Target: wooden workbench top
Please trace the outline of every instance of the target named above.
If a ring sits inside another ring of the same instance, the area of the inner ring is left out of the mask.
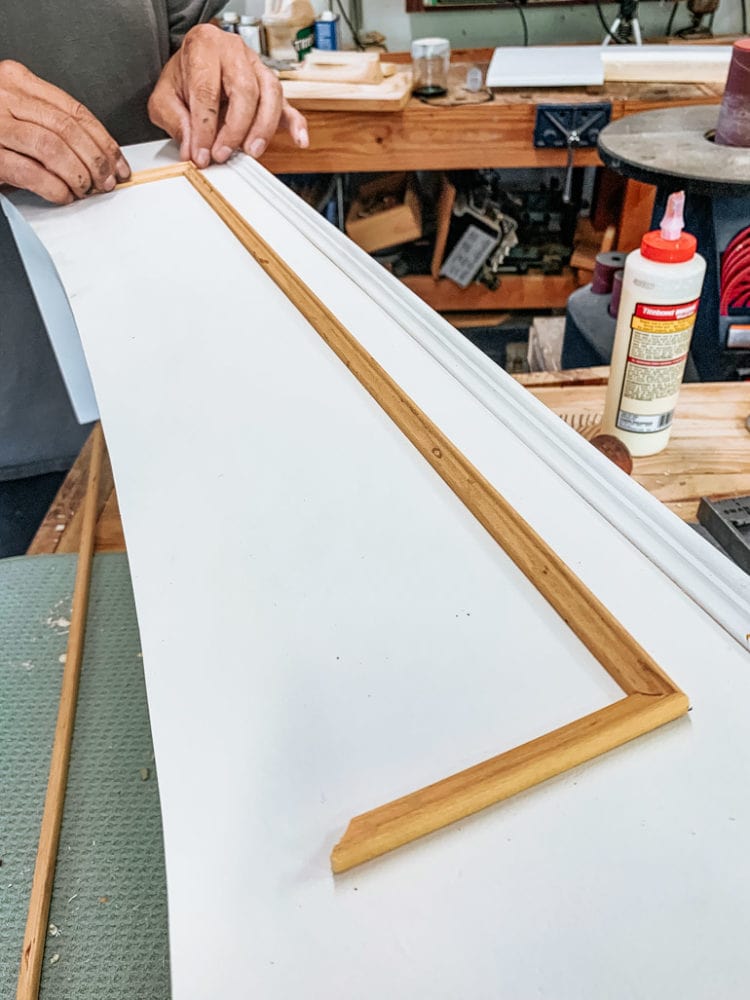
[[[750,412],[750,383],[694,383],[682,387],[669,446],[659,455],[634,460],[633,478],[685,521],[695,521],[700,496],[720,497],[750,495],[750,435],[745,424]],[[557,373],[539,373],[517,377],[537,397],[585,437],[590,438],[597,432],[602,414],[608,369],[596,368]],[[90,450],[89,442],[70,471],[29,549],[30,555],[77,551],[82,518],[82,502],[85,491]],[[107,458],[103,475],[96,543],[97,551],[125,551],[125,545],[111,470]]]
[[[446,107],[431,105],[413,98],[403,111],[391,113],[328,111],[307,112],[311,144],[308,150],[298,151],[287,133],[278,132],[261,162],[274,173],[471,169],[505,167],[559,167],[565,164],[566,152],[560,149],[534,149],[533,140],[536,106],[541,103],[574,104],[609,101],[612,106],[612,120],[642,111],[679,105],[720,103],[723,87],[711,84],[643,83],[612,82],[600,87],[554,88],[517,88],[495,92],[488,103]],[[477,65],[486,69],[492,54],[492,49],[454,50],[451,64]],[[601,165],[595,148],[577,149],[574,160],[578,166]],[[396,53],[385,56],[390,61],[408,60],[408,54]]]

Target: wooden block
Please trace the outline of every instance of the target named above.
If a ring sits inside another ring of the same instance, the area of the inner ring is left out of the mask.
[[[410,69],[401,69],[391,74],[384,74],[384,78],[378,83],[350,82],[331,80],[329,76],[319,80],[297,76],[291,79],[282,79],[282,88],[285,98],[297,108],[303,111],[370,112],[401,112],[411,100],[412,76]]]
[[[381,64],[379,53],[336,51],[329,52],[314,50],[298,66],[279,72],[279,77],[283,80],[295,80],[358,84],[380,84],[384,78],[384,70],[389,64]]]
[[[445,174],[441,179],[441,189],[437,205],[437,222],[435,243],[431,265],[431,277],[437,281],[444,258],[456,195],[456,188],[449,180]]]
[[[348,214],[345,225],[346,234],[366,251],[371,252],[420,238],[422,231],[421,204],[414,179],[404,174],[392,174],[361,186]],[[377,211],[378,203],[387,200],[396,203]]]

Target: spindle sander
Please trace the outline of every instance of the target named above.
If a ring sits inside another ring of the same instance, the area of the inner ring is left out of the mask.
[[[653,223],[662,217],[668,196],[676,190],[686,190],[686,228],[698,238],[698,250],[707,260],[707,273],[690,351],[700,379],[706,381],[750,378],[750,38],[735,43],[722,106],[692,106],[655,110],[626,117],[603,128],[599,138],[599,152],[604,164],[628,177],[657,186]]]

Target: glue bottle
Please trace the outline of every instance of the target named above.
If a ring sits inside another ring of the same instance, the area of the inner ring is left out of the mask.
[[[658,453],[667,445],[696,317],[706,266],[705,260],[696,252],[697,242],[693,235],[683,232],[684,191],[670,195],[660,229],[652,231],[644,236],[639,250],[632,251],[626,259],[602,427],[602,433],[615,435],[627,446],[633,456],[645,456]]]

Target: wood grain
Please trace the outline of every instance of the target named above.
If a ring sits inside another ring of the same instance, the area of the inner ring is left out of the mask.
[[[80,546],[73,597],[71,620],[49,775],[21,958],[17,990],[17,1000],[36,1000],[38,994],[62,817],[70,756],[85,635],[101,469],[104,450],[104,442],[101,425],[97,424],[92,433],[92,445]]]
[[[627,253],[640,247],[643,235],[651,229],[651,222],[655,200],[656,190],[655,186],[630,179],[626,179],[625,192],[620,217],[619,229],[617,239],[617,250]]]
[[[701,496],[726,497],[750,495],[750,437],[745,422],[750,412],[750,384],[741,382],[728,383],[688,383],[681,387],[669,443],[666,449],[657,455],[634,459],[632,477],[685,521],[695,522]],[[528,387],[538,399],[586,436],[600,423],[604,405],[605,385],[588,385],[574,382],[555,386],[527,383]]]
[[[93,437],[93,433],[87,440],[82,450],[62,484],[49,510],[27,550],[28,555],[77,552],[80,544],[84,502],[87,487]],[[96,527],[95,552],[125,552],[125,546],[109,456],[105,446],[100,475],[99,494],[97,500],[98,517]]]
[[[401,70],[394,75],[387,77],[379,84],[336,83],[298,79],[286,79],[281,82],[284,96],[294,107],[306,113],[311,111],[338,112],[392,113],[402,111],[411,99],[412,76],[410,70]]]
[[[664,696],[630,695],[614,704],[486,761],[354,818],[333,851],[331,858],[333,872],[340,873],[460,820],[619,746],[683,715],[688,709],[687,698],[681,692]]]
[[[565,267],[560,275],[547,275],[537,272],[531,272],[525,275],[508,274],[501,276],[499,287],[494,291],[477,281],[463,289],[447,278],[434,278],[430,275],[409,275],[402,279],[404,284],[435,310],[441,312],[469,310],[535,310],[551,308],[564,308],[569,297],[579,286],[576,274],[571,268]]]
[[[502,167],[565,167],[566,153],[563,149],[536,149],[532,143],[537,103],[584,103],[611,101],[613,121],[638,111],[681,104],[720,104],[723,88],[712,85],[611,83],[603,87],[539,89],[521,88],[495,94],[494,100],[486,104],[435,108],[412,98],[403,111],[387,115],[362,112],[311,111],[308,115],[310,147],[300,151],[287,133],[277,133],[261,161],[273,173],[472,169]],[[594,148],[575,151],[576,166],[602,165]],[[483,61],[479,52],[454,53],[454,61],[464,57],[471,63]],[[399,61],[391,53],[387,60]]]

